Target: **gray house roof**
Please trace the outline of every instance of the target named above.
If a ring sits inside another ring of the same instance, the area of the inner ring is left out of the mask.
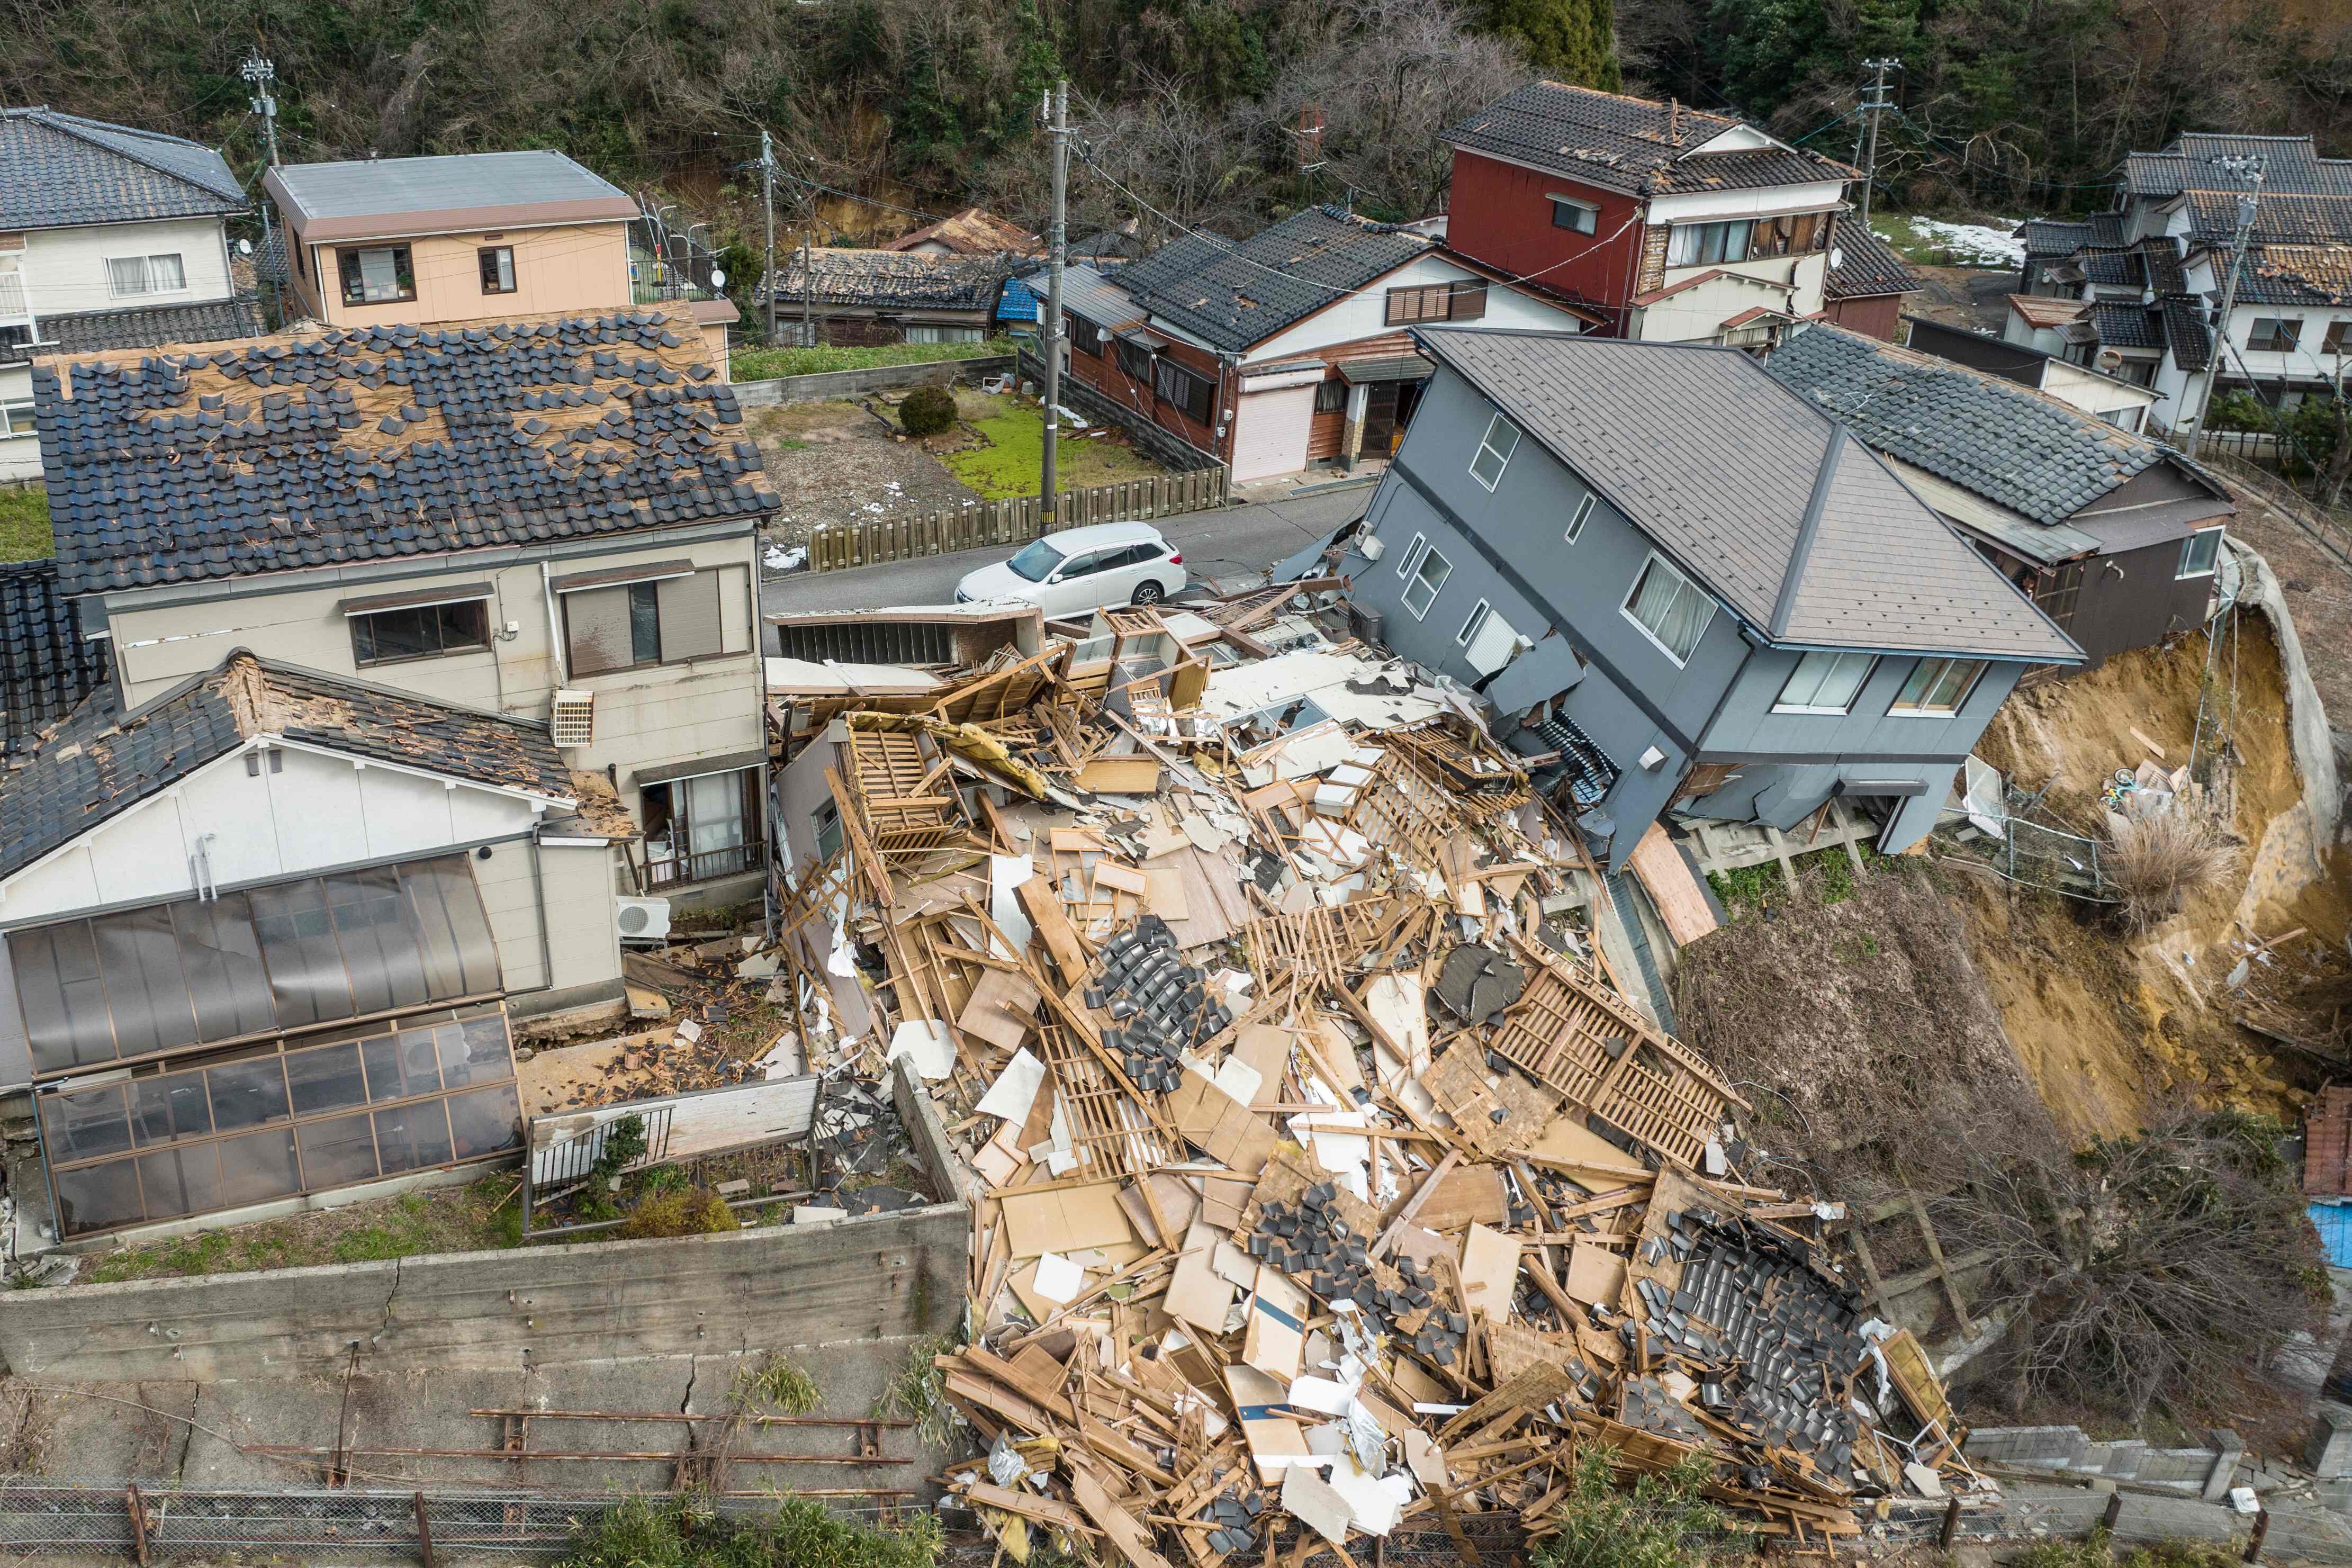
[[[1706,153],[1706,143],[1743,125],[1737,118],[1706,113],[1686,105],[1664,103],[1538,79],[1477,111],[1443,133],[1446,142],[1630,193],[1658,194],[1796,184],[1859,178],[1859,171],[1817,153],[1785,145]]]
[[[1330,205],[1307,209],[1239,243],[1210,236],[1190,235],[1119,270],[1117,284],[1147,310],[1214,347],[1236,352],[1249,348],[1431,249],[1432,239],[1405,226],[1373,223]]]
[[[261,336],[266,330],[257,303],[247,297],[196,303],[41,316],[39,322],[41,336],[58,346],[53,352],[70,354],[94,351],[149,348],[170,344],[198,343]]]
[[[227,215],[245,211],[249,205],[242,187],[219,153],[190,141],[85,119],[44,108],[0,109],[0,229],[18,230]]]
[[[64,588],[76,594],[764,515],[776,508],[753,443],[736,438],[742,417],[732,388],[699,360],[703,339],[692,321],[649,310],[594,317],[543,317],[450,329],[366,328],[245,342],[170,355],[59,357],[35,362],[36,416]]]
[[[1840,225],[1834,246],[1838,263],[1828,270],[1824,279],[1824,297],[1839,300],[1906,293],[1921,289],[1922,281],[1882,237],[1864,224]]]
[[[1586,481],[1751,626],[1777,644],[2063,662],[2078,661],[2080,651],[1864,446],[1737,350],[1534,332],[1434,328],[1416,330],[1414,337]]]
[[[15,872],[263,733],[452,777],[509,788],[570,805],[576,796],[571,777],[543,723],[437,703],[415,695],[268,661],[238,648],[219,666],[125,713],[117,708],[113,686],[101,688],[43,741],[30,762],[0,777],[0,878]]]
[[[2149,468],[2169,460],[2189,468],[2178,452],[2141,434],[2125,431],[2082,409],[2000,376],[1819,323],[1790,334],[1765,364],[1768,374],[1805,400],[1845,423],[1864,441],[2042,523],[2061,522]]]
[[[372,217],[479,208],[602,203],[613,205],[614,216],[634,216],[638,206],[625,193],[562,153],[551,149],[286,164],[271,170],[266,179],[282,208],[303,219]]]

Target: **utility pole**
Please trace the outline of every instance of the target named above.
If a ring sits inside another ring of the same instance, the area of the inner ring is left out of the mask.
[[[1045,402],[1039,536],[1051,531],[1058,510],[1057,439],[1063,327],[1062,300],[1066,247],[1066,197],[1069,132],[1066,115],[1066,82],[1059,82],[1054,89],[1045,109],[1052,146],[1052,216],[1049,230],[1049,285],[1045,333]]]
[[[804,226],[801,247],[801,258],[803,279],[803,318],[799,337],[803,347],[814,347],[817,342],[816,323],[814,310],[814,285],[808,230]]]
[[[1875,73],[1874,81],[1862,105],[1866,120],[1866,148],[1864,163],[1864,177],[1860,200],[1859,218],[1867,228],[1874,178],[1880,120],[1882,112],[1892,106],[1888,98],[1887,74],[1902,66],[1899,58],[1883,58],[1864,62],[1864,68]]]
[[[772,134],[763,125],[761,131],[761,163],[765,237],[763,261],[766,284],[766,308],[765,338],[770,346],[774,346],[776,331],[776,297],[781,282],[773,269],[774,238],[773,183],[774,163]]]
[[[2207,365],[2198,384],[2193,403],[2184,398],[2184,410],[2190,416],[2176,431],[2185,435],[2183,445],[2193,460],[2215,383],[2219,377],[2229,332],[2240,274],[2256,219],[2260,192],[2266,172],[2266,161],[2259,155],[2234,155],[2214,159],[2215,166],[2248,187],[2239,199],[2236,227],[2222,283],[2218,318],[2213,324]]]
[[[275,124],[278,104],[271,89],[274,84],[274,64],[251,50],[240,68],[240,75],[255,91],[249,100],[253,111],[263,117],[268,166],[275,168],[280,163]],[[258,202],[264,228],[263,255],[266,260],[272,247],[273,232],[269,201],[266,196]],[[282,284],[273,277],[270,281],[273,313],[278,319],[268,324],[273,327],[283,325]],[[290,267],[293,258],[289,256],[281,258],[281,264]]]

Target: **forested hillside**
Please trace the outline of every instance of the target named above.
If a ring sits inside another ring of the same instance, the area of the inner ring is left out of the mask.
[[[1433,209],[1448,169],[1432,132],[1532,71],[1740,110],[1835,155],[1852,156],[1861,61],[1886,54],[1905,60],[1882,155],[1896,201],[2042,211],[2104,205],[2119,155],[2190,127],[2316,132],[2336,153],[2352,152],[2352,5],[2321,0],[0,0],[0,96],[222,142],[243,170],[261,160],[237,62],[256,46],[277,62],[287,157],[305,159],[557,145],[625,184],[663,187],[725,224],[742,213],[740,164],[770,127],[795,176],[865,197],[931,211],[974,200],[1037,224],[1045,184],[1033,122],[1041,89],[1066,74],[1087,130],[1087,158],[1073,180],[1074,224],[1182,222],[1240,230],[1312,198],[1401,217]],[[794,184],[786,217],[814,216],[823,232],[893,232],[912,220]]]

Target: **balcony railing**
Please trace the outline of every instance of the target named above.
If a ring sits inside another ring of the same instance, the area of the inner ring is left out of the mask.
[[[756,868],[759,845],[749,843],[665,860],[648,860],[646,868],[646,882],[649,889],[717,879],[744,874]]]

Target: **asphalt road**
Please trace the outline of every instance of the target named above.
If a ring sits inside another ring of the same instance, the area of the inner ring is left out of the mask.
[[[1267,568],[1354,517],[1370,498],[1369,485],[1312,495],[1196,512],[1159,521],[1160,531],[1179,548],[1194,585],[1234,592],[1257,584]],[[968,572],[1011,551],[971,551],[840,572],[798,574],[767,583],[761,591],[766,613],[867,608],[951,603],[956,583]]]

